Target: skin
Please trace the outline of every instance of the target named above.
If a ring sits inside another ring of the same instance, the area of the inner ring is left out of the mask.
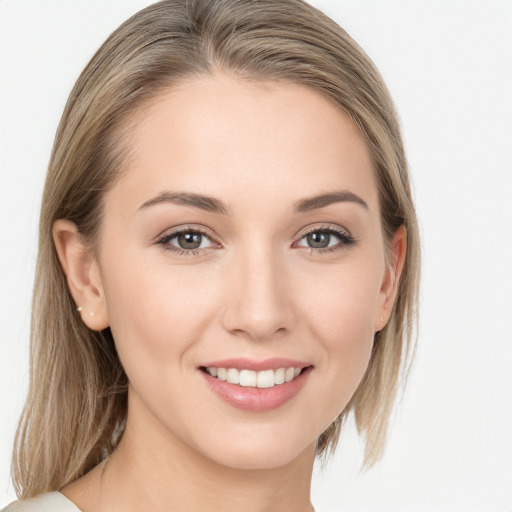
[[[312,510],[309,493],[316,439],[344,408],[361,380],[369,362],[374,333],[384,327],[392,307],[405,254],[405,229],[400,227],[391,243],[391,264],[387,263],[382,236],[376,183],[367,144],[351,119],[318,93],[303,86],[286,83],[251,84],[224,72],[190,81],[165,93],[145,109],[130,134],[135,154],[122,177],[106,195],[104,217],[96,251],[93,255],[83,246],[72,223],[61,219],[54,224],[54,240],[73,296],[82,309],[83,320],[92,330],[110,327],[130,383],[127,427],[120,445],[107,462],[62,490],[85,512],[152,510],[233,511]],[[313,368],[303,389],[284,405],[268,412],[245,411],[232,407],[210,391],[197,367],[205,362],[235,357],[260,360],[275,356],[307,361]],[[208,212],[200,208],[166,201],[140,208],[165,191],[201,194],[223,201],[228,214]],[[339,201],[306,211],[294,212],[292,206],[306,197],[346,190],[364,200],[366,207],[355,201]],[[175,253],[179,239],[158,240],[181,227],[207,232],[198,251]],[[328,242],[329,250],[310,246],[309,229]],[[341,231],[341,238],[328,229]]]

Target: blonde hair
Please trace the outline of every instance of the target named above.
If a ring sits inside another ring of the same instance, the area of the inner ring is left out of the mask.
[[[388,244],[397,228],[403,224],[407,230],[407,254],[392,315],[384,330],[377,336],[367,372],[348,406],[318,439],[317,454],[324,455],[335,450],[343,421],[352,410],[359,430],[366,438],[365,464],[372,465],[382,453],[389,418],[400,379],[411,360],[419,278],[419,246],[418,229],[399,124],[389,93],[373,63],[355,42],[331,19],[301,0],[168,0],[148,7],[127,20],[106,41],[85,68],[71,92],[57,132],[44,191],[40,221],[39,246],[33,301],[31,344],[31,371],[29,392],[16,437],[13,459],[13,483],[20,498],[58,489],[87,472],[114,450],[122,432],[127,406],[127,379],[118,358],[110,329],[95,333],[85,326],[76,310],[52,240],[52,224],[61,217],[73,221],[92,248],[101,223],[104,193],[118,180],[130,152],[124,135],[136,112],[172,85],[199,76],[226,69],[244,79],[288,81],[313,88],[348,113],[366,138],[373,158],[379,191],[383,234]]]

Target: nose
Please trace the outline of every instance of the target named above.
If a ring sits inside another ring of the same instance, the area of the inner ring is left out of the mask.
[[[255,340],[263,340],[289,331],[295,320],[290,287],[287,281],[287,274],[284,260],[275,255],[270,247],[260,249],[251,249],[237,256],[230,266],[226,281],[225,306],[222,313],[222,322],[225,329],[233,334],[244,335]]]

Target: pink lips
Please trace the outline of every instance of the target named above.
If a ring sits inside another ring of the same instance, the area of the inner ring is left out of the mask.
[[[208,362],[201,367],[229,368],[246,369],[256,371],[294,367],[303,369],[299,376],[292,381],[268,388],[245,387],[223,381],[209,375],[206,371],[200,370],[200,373],[206,381],[210,389],[226,402],[236,408],[256,412],[263,412],[278,408],[296,396],[305,384],[313,367],[306,362],[280,358],[274,358],[261,361],[256,361],[242,358]]]

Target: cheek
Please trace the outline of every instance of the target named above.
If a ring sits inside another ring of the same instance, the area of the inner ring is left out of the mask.
[[[205,279],[199,279],[192,266],[175,267],[163,264],[156,267],[141,260],[119,261],[109,270],[105,289],[111,328],[119,355],[129,377],[131,368],[147,369],[153,372],[172,368],[185,363],[188,351],[209,323],[211,317],[215,291],[211,286],[204,286]]]
[[[380,265],[378,260],[368,262],[358,261],[350,262],[327,268],[315,273],[311,272],[303,272],[297,292],[301,295],[302,309],[309,319],[311,324],[318,333],[318,339],[328,340],[338,346],[340,341],[356,343],[363,339],[372,339],[375,317],[378,311],[383,265]]]
[[[314,276],[304,277],[301,284],[302,317],[311,332],[311,337],[319,341],[320,365],[327,370],[319,375],[326,389],[335,389],[340,391],[331,395],[332,420],[341,411],[357,388],[368,366],[373,345],[375,316],[378,311],[382,267],[377,259],[373,263],[341,265]]]

